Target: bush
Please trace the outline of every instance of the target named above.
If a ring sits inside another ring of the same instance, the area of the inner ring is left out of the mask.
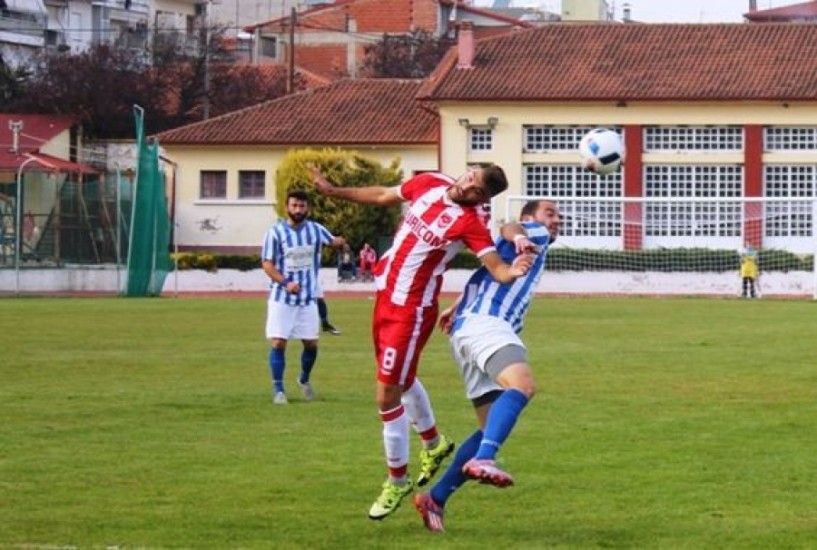
[[[740,258],[737,252],[732,250],[694,249],[665,249],[626,251],[615,251],[584,249],[554,248],[548,252],[547,269],[553,271],[631,271],[692,272],[710,271],[719,272],[739,269]],[[175,256],[179,270],[201,269],[212,272],[222,269],[237,269],[241,272],[261,268],[260,256],[256,255],[227,255],[200,253],[180,253]],[[801,256],[788,251],[767,249],[759,252],[759,264],[761,271],[813,271],[813,257],[809,255]],[[482,265],[477,257],[469,251],[462,251],[455,256],[449,267],[453,269],[476,269]],[[336,267],[335,261],[331,258],[323,262],[323,267]]]
[[[622,271],[694,272],[709,271],[719,272],[739,269],[740,257],[737,251],[694,248],[657,249],[625,251],[616,251],[581,249],[555,248],[548,252],[547,269],[557,271],[565,270]],[[811,270],[812,256],[799,256],[791,252],[771,249],[759,251],[759,266],[762,271],[770,271]]]
[[[203,253],[190,253],[186,252],[173,255],[172,253],[171,258],[176,261],[179,271],[195,269],[205,270],[209,272],[215,272],[219,269],[236,269],[240,271],[250,271],[261,267],[260,257],[257,255],[227,255]]]

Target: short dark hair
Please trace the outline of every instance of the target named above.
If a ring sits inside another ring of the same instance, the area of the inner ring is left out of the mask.
[[[306,202],[308,206],[310,203],[309,196],[305,190],[301,189],[290,189],[287,194],[287,202],[293,198],[297,200]]]
[[[520,219],[528,216],[533,217],[535,214],[542,200],[531,200],[526,203],[521,210],[520,215]]]
[[[500,166],[492,163],[484,163],[479,165],[483,175],[482,179],[489,192],[490,196],[493,197],[508,189],[508,184],[507,179],[503,170]]]

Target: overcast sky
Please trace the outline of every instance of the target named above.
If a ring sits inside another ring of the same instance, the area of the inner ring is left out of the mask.
[[[742,14],[749,11],[749,0],[615,0],[615,19],[620,20],[622,16],[622,8],[625,3],[630,3],[632,19],[645,22],[680,23],[742,22]],[[557,12],[561,11],[561,2],[557,0],[512,0],[512,6],[535,6],[539,5],[550,11]],[[756,0],[757,6],[759,10],[779,7],[803,2],[807,0]],[[493,5],[493,0],[475,0],[475,4],[479,6],[489,6]]]
[[[685,23],[742,22],[742,14],[749,11],[749,0],[625,0],[631,5],[631,19],[644,22]],[[758,10],[774,8],[801,2],[806,0],[756,0]],[[624,1],[620,0],[615,2],[616,12],[616,19],[621,19],[621,11]]]

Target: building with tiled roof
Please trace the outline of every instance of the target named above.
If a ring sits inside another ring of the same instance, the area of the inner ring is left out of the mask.
[[[478,37],[506,34],[514,30],[531,28],[533,23],[487,9],[470,6],[459,0],[336,0],[297,12],[294,19],[290,16],[276,18],[245,27],[245,31],[253,34],[255,49],[252,57],[255,62],[288,62],[290,52],[294,50],[294,65],[329,79],[359,76],[358,69],[364,58],[366,46],[380,42],[384,35],[408,35],[415,31],[424,31],[438,37],[452,33],[460,20],[471,20]]]
[[[82,136],[78,120],[71,116],[15,113],[0,113],[0,267],[11,265],[15,259],[15,243],[20,242],[21,252],[28,256],[35,256],[42,236],[48,234],[48,244],[51,252],[58,251],[51,259],[59,260],[59,240],[62,236],[66,241],[73,237],[69,208],[61,208],[59,189],[97,175],[94,169],[77,161],[83,150]],[[21,237],[17,229],[23,227],[23,220],[26,228]],[[63,252],[66,256],[71,246],[64,246]]]
[[[817,24],[597,24],[551,25],[479,41],[462,32],[458,43],[425,82],[417,98],[434,103],[440,112],[441,171],[454,174],[477,162],[494,161],[504,166],[512,186],[509,194],[549,196],[562,200],[568,219],[561,242],[570,246],[628,248],[694,246],[700,244],[735,249],[746,243],[765,247],[783,245],[792,250],[809,251],[814,248],[811,203],[801,202],[779,206],[774,227],[749,210],[745,196],[779,200],[789,197],[814,197],[817,178]],[[627,158],[623,169],[614,176],[602,178],[580,170],[576,149],[579,139],[589,128],[610,126],[624,134]],[[645,208],[635,202],[653,196],[685,197],[680,218],[668,215],[667,205]],[[567,201],[566,197],[623,197],[634,202],[625,209],[618,203]],[[516,215],[503,198],[494,208],[497,219]],[[705,197],[739,197],[739,202],[716,207]],[[702,212],[710,208],[720,209],[716,220]],[[634,223],[621,224],[622,216]]]
[[[274,219],[275,175],[278,164],[289,149],[303,147],[353,150],[387,165],[397,158],[405,176],[437,168],[438,120],[436,112],[429,106],[414,99],[421,85],[420,80],[357,79],[340,81],[331,85],[280,98],[205,121],[161,133],[157,137],[166,154],[178,167],[175,202],[178,244],[182,250],[203,250],[228,253],[258,253],[259,238]]]
[[[560,201],[567,220],[560,245],[588,248],[628,248],[711,246],[736,249],[745,244],[805,251],[813,248],[811,203],[780,203],[774,223],[763,220],[745,200],[749,196],[777,202],[789,197],[814,197],[817,175],[817,51],[817,26],[798,24],[708,24],[638,25],[601,23],[546,26],[482,40],[475,39],[468,23],[462,26],[459,42],[426,81],[348,80],[160,134],[159,139],[180,168],[180,191],[177,198],[184,247],[216,250],[255,248],[258,233],[271,221],[275,166],[288,148],[328,146],[361,149],[385,161],[400,155],[406,175],[430,168],[457,175],[476,162],[497,162],[504,167],[512,188],[493,205],[495,223],[515,217],[519,203],[508,196],[552,196]],[[579,139],[588,129],[601,126],[613,127],[625,137],[627,159],[622,170],[604,179],[581,170],[576,151]],[[241,177],[262,177],[263,196],[242,196]],[[682,204],[647,206],[640,202],[656,196],[683,197]],[[727,206],[710,202],[735,196]],[[601,197],[601,203],[587,203],[588,197]],[[713,222],[706,212],[719,211]]]

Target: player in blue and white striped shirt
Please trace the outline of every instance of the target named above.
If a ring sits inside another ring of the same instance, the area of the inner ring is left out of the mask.
[[[413,500],[427,528],[433,531],[443,531],[443,509],[449,497],[470,478],[499,487],[513,485],[513,478],[496,466],[495,458],[500,448],[509,436],[519,416],[535,393],[533,375],[527,362],[526,349],[518,335],[544,268],[548,249],[559,233],[562,218],[555,203],[545,200],[527,202],[521,212],[520,219],[529,241],[536,246],[533,265],[527,274],[508,284],[497,283],[484,268],[478,269],[471,277],[457,302],[440,314],[440,327],[449,334],[453,354],[463,375],[467,396],[473,403],[480,428],[462,443],[445,473],[428,493],[418,493]],[[521,252],[519,244],[500,237],[496,244],[497,251],[509,264]]]
[[[321,250],[325,244],[339,249],[346,241],[341,237],[334,236],[322,225],[307,218],[309,211],[309,198],[304,190],[293,190],[288,193],[286,206],[288,218],[271,227],[266,233],[262,246],[261,258],[264,271],[271,280],[265,333],[271,344],[269,363],[274,385],[274,404],[284,404],[288,402],[284,388],[285,354],[288,339],[302,339],[303,351],[301,357],[301,373],[298,381],[305,399],[314,399],[314,391],[310,382],[310,376],[317,357],[319,328],[319,317],[317,301],[320,297],[319,274]]]

